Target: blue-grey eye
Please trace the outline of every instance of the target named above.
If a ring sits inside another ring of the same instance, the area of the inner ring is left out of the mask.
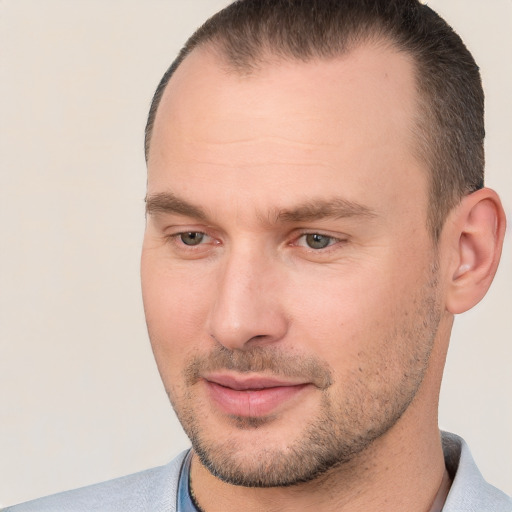
[[[204,233],[198,232],[185,232],[187,233],[182,233],[179,235],[181,240],[185,245],[192,246],[198,245],[203,241],[204,237]]]
[[[315,233],[313,234],[309,234],[305,235],[305,239],[306,243],[310,248],[315,249],[322,249],[332,244],[332,237],[327,236]]]

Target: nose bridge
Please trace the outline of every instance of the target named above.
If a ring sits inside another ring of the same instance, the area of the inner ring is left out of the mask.
[[[278,283],[275,277],[278,263],[264,251],[249,243],[240,243],[229,250],[219,270],[215,300],[210,315],[210,334],[220,343],[230,349],[241,349],[255,343],[268,343],[279,340],[286,331],[286,320],[279,300]]]

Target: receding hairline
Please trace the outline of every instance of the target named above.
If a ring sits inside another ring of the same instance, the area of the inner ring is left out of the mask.
[[[430,211],[428,221],[434,239],[438,239],[448,214],[464,196],[483,187],[484,179],[485,153],[483,143],[485,135],[484,116],[484,95],[478,65],[460,37],[446,21],[427,5],[416,0],[236,0],[210,18],[191,36],[161,80],[154,95],[146,125],[145,150],[147,160],[154,121],[161,97],[170,78],[189,53],[200,46],[216,44],[224,55],[232,68],[246,74],[260,63],[266,49],[273,56],[299,62],[318,58],[324,60],[347,53],[355,47],[370,40],[380,39],[389,42],[399,51],[410,56],[413,62],[417,107],[410,127],[413,154],[430,175]]]
[[[198,53],[203,53],[210,56],[225,74],[250,79],[266,68],[287,64],[306,64],[316,62],[334,62],[339,59],[348,58],[360,48],[367,47],[378,49],[387,49],[403,56],[410,61],[416,99],[416,114],[411,121],[411,127],[414,131],[423,129],[415,119],[422,117],[419,111],[424,103],[420,98],[421,92],[419,85],[419,67],[414,54],[404,49],[385,32],[376,29],[372,32],[369,32],[365,38],[362,34],[352,40],[340,50],[327,55],[318,53],[304,59],[282,51],[277,51],[267,42],[262,43],[257,53],[252,55],[242,62],[239,60],[233,61],[226,50],[223,39],[218,38],[201,43],[191,49],[176,65],[160,93],[153,112],[147,125],[145,150],[146,154],[146,159],[148,163],[155,121],[160,110],[162,99],[168,94],[169,86],[176,74],[189,57]],[[423,157],[422,153],[418,151],[418,157]]]
[[[429,166],[428,155],[424,148],[425,132],[430,129],[432,123],[425,111],[428,107],[428,101],[421,92],[419,82],[420,74],[419,65],[413,53],[402,48],[387,33],[375,31],[365,37],[359,36],[345,46],[342,51],[328,55],[314,55],[307,59],[303,59],[281,52],[274,52],[272,47],[268,45],[262,46],[254,58],[248,59],[248,65],[244,67],[233,65],[223,46],[222,41],[210,41],[197,45],[182,59],[163,89],[157,105],[157,109],[153,117],[152,127],[153,129],[163,98],[170,93],[169,86],[174,76],[190,56],[200,53],[211,59],[215,66],[225,74],[250,80],[261,72],[268,68],[289,64],[298,66],[313,63],[334,63],[339,60],[349,58],[360,49],[386,50],[405,59],[410,64],[413,99],[411,114],[408,126],[410,131],[407,143],[409,150],[416,161],[424,169],[429,189],[432,178]],[[145,161],[149,162],[150,140]]]

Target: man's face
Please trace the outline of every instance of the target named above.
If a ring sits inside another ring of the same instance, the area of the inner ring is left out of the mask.
[[[195,50],[182,64],[168,86],[156,117],[148,168],[148,217],[142,257],[142,284],[148,328],[159,371],[174,408],[203,463],[218,476],[234,484],[263,486],[286,485],[311,479],[340,462],[350,461],[397,423],[423,383],[440,316],[435,253],[427,228],[427,173],[414,156],[413,128],[415,97],[412,65],[405,56],[389,49],[365,47],[335,60],[306,63],[272,62],[248,76],[238,76],[209,51]]]

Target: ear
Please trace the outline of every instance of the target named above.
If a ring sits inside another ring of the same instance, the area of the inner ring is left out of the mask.
[[[461,203],[451,214],[450,231],[454,257],[451,264],[446,299],[446,306],[448,311],[454,314],[462,313],[477,304],[485,295],[493,279],[497,269],[501,254],[506,224],[505,214],[499,196],[492,189],[484,188],[464,197]]]

